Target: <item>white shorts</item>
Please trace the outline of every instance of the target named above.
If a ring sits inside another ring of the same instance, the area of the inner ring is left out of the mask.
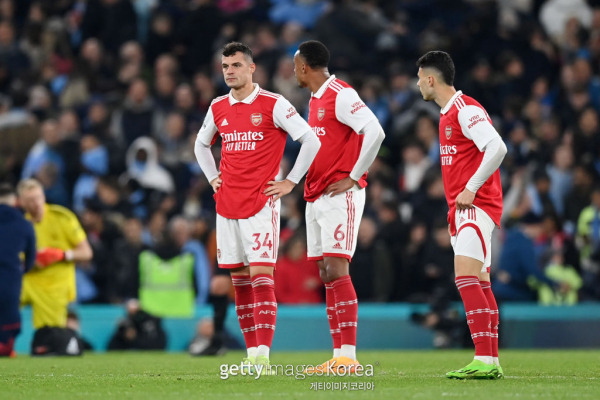
[[[342,257],[351,260],[356,248],[358,230],[365,204],[365,190],[361,189],[357,190],[352,189],[344,193],[335,196],[323,195],[313,202],[308,202],[306,208],[307,244],[307,255],[309,260],[321,260],[325,257]]]
[[[457,210],[455,213],[455,220],[457,232],[455,236],[451,237],[451,243],[454,250],[454,254],[468,257],[476,259],[483,263],[481,272],[490,272],[491,258],[491,239],[495,224],[491,218],[480,208],[474,207],[475,208],[464,210]]]
[[[271,197],[262,209],[255,215],[246,219],[229,219],[217,214],[216,223],[217,249],[217,260],[220,268],[238,268],[246,265],[255,266],[275,266],[278,252],[280,224],[280,200],[273,202]]]

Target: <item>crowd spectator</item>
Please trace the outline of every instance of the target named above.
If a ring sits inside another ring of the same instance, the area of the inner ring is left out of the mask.
[[[197,222],[213,220],[214,199],[190,148],[212,99],[228,92],[221,78],[219,49],[232,39],[247,42],[255,52],[257,67],[254,77],[261,87],[283,93],[305,118],[310,93],[296,87],[292,59],[300,41],[317,38],[331,48],[331,66],[340,77],[352,84],[383,125],[387,137],[370,171],[365,215],[373,235],[365,228],[364,258],[368,260],[373,245],[386,247],[392,265],[375,278],[392,285],[379,294],[378,282],[367,283],[372,301],[430,299],[432,291],[419,277],[431,245],[435,243],[437,222],[447,214],[439,175],[434,172],[439,161],[438,126],[439,108],[419,99],[414,62],[418,55],[435,48],[451,53],[463,75],[457,77],[457,88],[481,101],[509,149],[501,170],[505,198],[505,228],[497,237],[503,265],[517,265],[523,254],[509,251],[514,240],[525,240],[520,228],[507,226],[530,212],[545,220],[552,215],[564,243],[574,243],[560,265],[571,265],[583,280],[578,299],[599,301],[597,261],[591,247],[596,242],[593,190],[600,182],[600,10],[598,1],[560,0],[517,2],[458,0],[450,3],[440,0],[391,2],[352,0],[315,1],[295,0],[229,2],[206,0],[168,2],[164,1],[102,0],[49,2],[5,0],[0,23],[0,178],[16,183],[20,178],[37,177],[49,201],[72,209],[87,223],[97,255],[91,264],[78,266],[81,286],[87,277],[97,292],[86,301],[119,302],[137,296],[138,272],[130,265],[143,249],[155,249],[168,234],[167,221],[178,214]],[[282,204],[282,233],[292,235],[302,228],[304,203],[297,194]],[[107,224],[114,226],[115,242],[109,245],[103,237]],[[298,147],[288,147],[281,168],[297,155]],[[123,249],[102,261],[102,247]],[[544,246],[557,252],[558,240],[549,240]],[[543,274],[547,261],[533,266]],[[528,286],[526,297],[533,300],[536,294]],[[218,163],[220,150],[218,141],[213,147]],[[87,207],[89,198],[97,204],[92,211]],[[217,249],[205,248],[213,256]]]

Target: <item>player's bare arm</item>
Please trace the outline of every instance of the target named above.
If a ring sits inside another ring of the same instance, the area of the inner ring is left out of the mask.
[[[288,179],[281,181],[269,181],[267,184],[270,186],[262,192],[268,196],[276,196],[272,199],[275,201],[285,195],[290,193],[292,191],[296,184]]]
[[[324,194],[332,197],[336,195],[341,194],[347,191],[357,184],[358,182],[349,177],[348,177],[336,182],[331,184],[325,189]]]

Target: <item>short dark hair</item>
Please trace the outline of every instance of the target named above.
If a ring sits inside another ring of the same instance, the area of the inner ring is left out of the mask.
[[[10,183],[2,182],[4,183],[0,183],[0,197],[5,197],[11,195],[16,195],[16,193],[14,187]]]
[[[235,55],[235,53],[240,52],[242,53],[252,61],[253,61],[253,55],[252,51],[248,45],[238,42],[231,42],[224,46],[222,53],[223,56],[227,57]]]
[[[419,58],[416,65],[421,68],[433,68],[439,71],[445,83],[450,86],[454,86],[455,68],[452,58],[448,53],[441,51],[430,51]]]
[[[330,53],[326,46],[319,41],[313,40],[309,40],[311,41],[306,41],[300,44],[298,49],[300,54],[306,61],[307,65],[314,69],[319,68],[327,68],[330,58]]]

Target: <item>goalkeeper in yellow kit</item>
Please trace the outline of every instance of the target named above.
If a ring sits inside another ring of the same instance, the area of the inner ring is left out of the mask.
[[[21,304],[31,304],[34,328],[38,329],[45,326],[62,328],[66,326],[67,311],[68,303],[76,299],[75,272],[75,262],[82,262],[92,260],[92,250],[88,241],[86,235],[74,213],[59,205],[46,204],[46,198],[41,184],[33,179],[25,179],[18,184],[17,189],[20,206],[26,211],[26,217],[33,224],[37,243],[36,266],[24,275],[21,299]]]

